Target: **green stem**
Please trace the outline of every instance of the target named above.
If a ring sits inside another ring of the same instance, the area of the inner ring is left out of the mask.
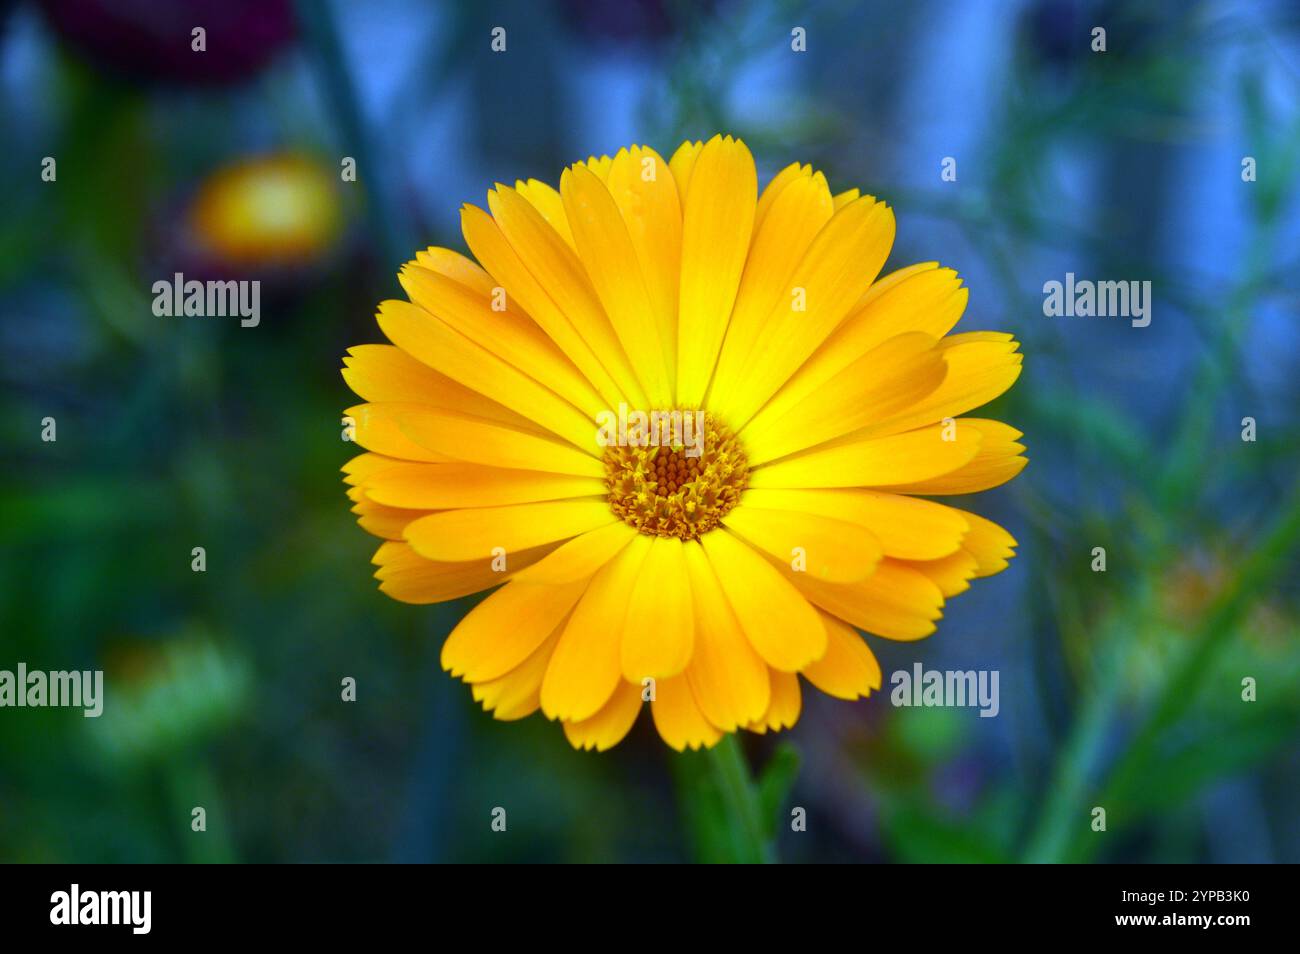
[[[1087,700],[1078,718],[1065,751],[1054,774],[1047,801],[1024,853],[1025,863],[1047,863],[1061,860],[1076,825],[1080,824],[1082,807],[1104,749],[1104,744],[1110,730],[1112,716],[1119,694],[1119,680],[1113,666],[1099,676],[1099,690]]]
[[[745,863],[774,863],[775,855],[771,841],[765,836],[758,794],[739,744],[734,734],[727,734],[717,745],[706,751],[727,815],[727,819],[740,855],[739,860]]]

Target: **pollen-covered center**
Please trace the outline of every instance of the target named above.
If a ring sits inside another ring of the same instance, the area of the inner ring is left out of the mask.
[[[636,421],[629,425],[623,439],[607,447],[604,457],[608,498],[612,511],[643,534],[691,540],[716,527],[723,517],[735,506],[747,484],[749,470],[746,457],[732,432],[706,412],[689,411],[651,412],[644,422]]]

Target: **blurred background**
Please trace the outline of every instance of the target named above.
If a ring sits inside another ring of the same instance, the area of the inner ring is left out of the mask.
[[[355,401],[337,373],[346,347],[381,339],[372,314],[380,299],[400,296],[395,270],[427,244],[463,250],[457,212],[498,180],[557,179],[563,164],[641,141],[668,155],[682,141],[728,131],[747,140],[764,178],[795,159],[824,168],[835,191],[858,186],[895,207],[899,236],[888,269],[932,259],[959,270],[972,291],[962,329],[1015,332],[1028,359],[1018,385],[985,413],[1022,428],[1032,463],[1014,483],[964,504],[1006,525],[1022,544],[1012,567],[951,602],[937,635],[916,645],[871,640],[886,673],[912,667],[1000,670],[1001,711],[893,708],[886,691],[852,706],[806,690],[803,717],[790,734],[744,738],[783,861],[1300,861],[1300,660],[1297,573],[1300,370],[1300,9],[1293,3],[918,0],[914,3],[495,0],[491,3],[48,0],[0,4],[2,431],[0,669],[105,669],[107,701],[99,720],[61,709],[0,709],[0,859],[7,861],[726,860],[702,757],[667,751],[645,717],[612,754],[577,754],[543,718],[496,724],[436,664],[442,638],[471,602],[412,608],[380,595],[369,571],[375,541],[355,525],[337,469],[357,448],[340,440],[340,411]],[[152,284],[173,275],[261,280],[261,322],[154,316]],[[1043,282],[1078,277],[1153,282],[1153,322],[1043,317]],[[508,808],[508,835],[489,830],[493,807]],[[207,833],[190,832],[191,807],[207,809]],[[805,807],[807,832],[774,823]],[[340,701],[340,680],[356,678],[357,702]],[[1107,808],[1107,832],[1092,831],[1092,807]],[[206,573],[191,572],[193,547],[206,548]],[[957,181],[940,179],[943,157],[957,159]],[[506,52],[490,50],[495,26],[506,28]],[[193,27],[206,29],[206,51],[191,51]],[[807,52],[791,51],[794,28],[805,28]],[[41,440],[44,418],[56,419],[57,442]],[[1093,572],[1094,547],[1106,548],[1107,571]],[[1242,441],[1243,417],[1256,419],[1256,441]]]

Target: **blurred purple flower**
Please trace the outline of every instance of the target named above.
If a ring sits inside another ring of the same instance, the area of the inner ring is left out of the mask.
[[[667,0],[562,0],[559,6],[563,17],[573,31],[592,37],[624,42],[633,41],[653,42],[667,39],[680,29],[683,9]],[[699,0],[693,12],[694,16],[710,16],[717,5],[716,0]]]
[[[296,31],[292,0],[37,0],[51,26],[68,46],[103,70],[135,82],[216,85],[237,82],[252,76],[293,40]],[[202,52],[192,49],[194,28],[205,29],[205,48]]]

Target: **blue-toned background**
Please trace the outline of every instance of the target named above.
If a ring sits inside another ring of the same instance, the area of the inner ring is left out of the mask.
[[[729,131],[750,144],[764,178],[795,159],[824,168],[835,192],[858,185],[895,208],[899,235],[888,268],[934,259],[961,272],[972,292],[961,330],[1009,330],[1024,342],[1025,374],[987,413],[1022,428],[1032,463],[1017,481],[966,504],[1006,525],[1022,544],[1012,568],[952,601],[936,636],[916,645],[873,640],[887,674],[909,667],[999,669],[1002,712],[893,708],[886,692],[852,706],[809,692],[791,741],[802,763],[783,809],[806,807],[809,830],[778,837],[784,860],[1300,861],[1300,649],[1297,645],[1300,408],[1300,11],[1292,3],[944,2],[368,2],[50,0],[0,4],[0,182],[1,509],[0,668],[105,669],[108,699],[98,721],[69,710],[0,709],[0,859],[32,861],[666,860],[727,857],[716,831],[679,805],[704,781],[700,758],[669,753],[645,719],[611,755],[576,754],[544,719],[494,724],[436,664],[442,638],[465,607],[411,608],[379,595],[369,574],[374,541],[353,524],[337,470],[356,448],[340,440],[339,411],[355,401],[337,372],[347,346],[380,339],[372,313],[413,251],[433,243],[463,250],[457,211],[499,180],[557,179],[563,164],[644,141],[667,155],[683,140]],[[261,324],[154,316],[151,285],[177,272],[263,281]],[[1043,284],[1066,276],[1153,282],[1153,321],[1044,317]],[[789,766],[778,737],[746,738],[752,764]],[[508,808],[508,833],[489,830],[493,807]],[[207,832],[189,830],[194,805],[207,808]],[[206,547],[207,572],[191,573],[192,547]],[[357,679],[357,702],[340,701],[342,677]],[[342,157],[356,159],[357,182],[340,181]],[[192,27],[206,28],[207,51],[190,50]],[[1093,807],[1106,807],[1107,832],[1091,830]],[[490,50],[493,27],[506,28],[506,52]],[[57,442],[41,441],[43,418],[56,418]],[[1094,547],[1106,548],[1107,572],[1092,572]],[[943,158],[956,159],[957,181],[940,179]],[[807,52],[790,50],[795,27],[806,30]],[[1092,51],[1095,26],[1106,28],[1106,52]]]

